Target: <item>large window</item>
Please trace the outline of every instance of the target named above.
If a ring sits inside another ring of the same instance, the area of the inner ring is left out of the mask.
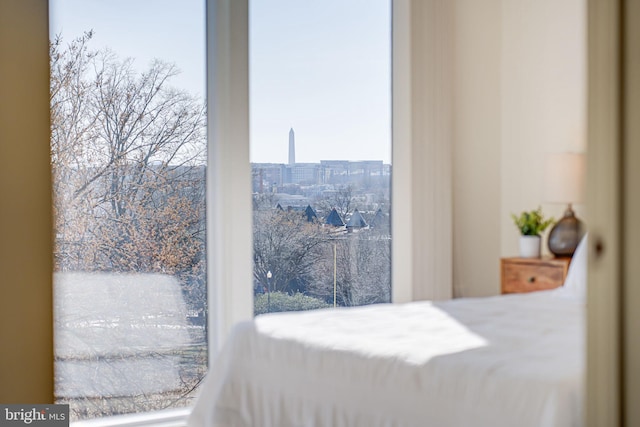
[[[389,0],[348,4],[250,1],[249,66],[229,59],[244,52],[243,41],[229,36],[213,19],[240,27],[246,12],[238,1],[209,14],[208,52],[220,63],[209,70],[209,92],[220,96],[220,108],[209,99],[209,131],[205,130],[204,89],[204,1],[51,0],[51,57],[52,161],[55,199],[56,399],[71,404],[73,420],[185,406],[191,404],[206,370],[208,351],[221,343],[234,322],[264,312],[389,302],[391,298],[391,263],[390,202],[391,154],[390,7]],[[235,188],[244,188],[244,170],[230,166],[248,158],[243,118],[251,104],[251,168],[246,168],[246,188],[253,187],[253,206],[244,203]],[[245,275],[242,254],[253,236],[253,281]],[[238,226],[252,212],[253,234],[243,234]],[[246,102],[241,99],[246,83],[242,74],[250,68],[250,90]],[[225,74],[227,62],[237,68],[235,73]],[[253,311],[249,307],[249,287],[253,286]],[[205,222],[205,193],[210,199]]]
[[[254,313],[296,310],[390,302],[391,296],[391,5],[389,0],[300,2],[296,0],[251,0],[249,9],[251,157],[253,203]]]
[[[51,0],[51,161],[54,178],[55,262],[55,392],[57,403],[70,403],[72,420],[187,406],[191,404],[207,366],[207,320],[205,231],[206,120],[204,94],[205,46],[205,6],[203,0],[138,1],[120,0]]]

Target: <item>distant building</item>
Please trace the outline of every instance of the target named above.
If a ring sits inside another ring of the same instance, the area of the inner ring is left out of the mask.
[[[321,160],[320,164],[322,177],[322,183],[347,185],[348,184],[356,183],[366,186],[372,185],[372,177],[377,177],[381,178],[385,176],[384,171],[384,165],[381,160],[359,161],[331,160]]]
[[[308,222],[313,222],[318,220],[317,214],[316,213],[314,209],[309,205],[308,204],[306,210],[305,208],[305,213]]]
[[[364,188],[374,187],[388,184],[391,171],[391,166],[380,160],[351,161],[345,160],[322,160],[318,163],[297,163],[295,153],[295,133],[292,127],[289,132],[288,164],[268,163],[252,163],[253,191],[257,193],[272,193],[281,190],[276,190],[288,184],[313,185],[347,185],[354,184]]]
[[[330,225],[336,227],[342,227],[345,225],[342,219],[335,208],[333,208],[330,213],[327,217],[325,221],[325,225]]]
[[[290,194],[284,193],[274,193],[274,199],[281,208],[292,208],[303,211],[310,204],[310,200],[306,197],[301,195]]]
[[[286,167],[284,164],[266,163],[251,163],[252,173],[252,182],[253,192],[258,193],[274,193],[278,188],[283,186],[285,182]]]
[[[320,183],[320,165],[316,163],[298,163],[292,166],[287,166],[288,179],[287,183],[294,184],[299,184],[316,185]]]
[[[361,213],[356,208],[355,210],[351,216],[346,224],[347,230],[350,231],[355,228],[355,229],[364,228],[368,226],[368,225],[365,220]]]

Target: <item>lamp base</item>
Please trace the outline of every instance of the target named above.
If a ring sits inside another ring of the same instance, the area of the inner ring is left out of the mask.
[[[571,257],[575,251],[584,234],[584,228],[583,224],[575,215],[570,203],[564,214],[563,218],[554,225],[549,234],[548,239],[548,247],[551,253],[559,257]]]

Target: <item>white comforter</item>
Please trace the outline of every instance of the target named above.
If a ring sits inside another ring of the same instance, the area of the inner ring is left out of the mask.
[[[579,426],[583,424],[584,328],[584,303],[561,297],[553,291],[477,299],[462,299],[439,303],[419,302],[401,305],[381,305],[356,308],[266,315],[237,326],[209,373],[189,422],[191,427],[386,426],[465,426],[474,427]]]

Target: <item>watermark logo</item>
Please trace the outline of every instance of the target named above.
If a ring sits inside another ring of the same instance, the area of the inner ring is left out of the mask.
[[[16,405],[18,404],[6,405],[0,404],[0,427],[16,427],[21,426],[44,427],[69,427],[69,405],[65,404],[37,405]]]

